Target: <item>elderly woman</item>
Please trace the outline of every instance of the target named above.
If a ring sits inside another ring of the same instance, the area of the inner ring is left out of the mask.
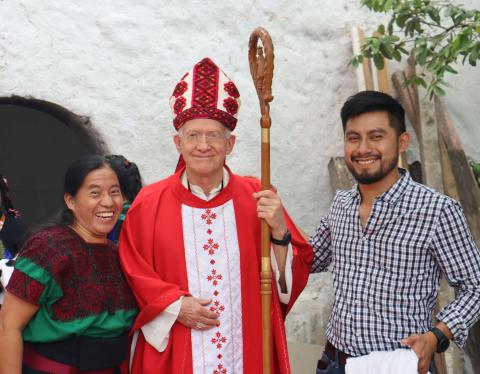
[[[28,240],[18,256],[14,271],[6,290],[4,305],[0,311],[0,373],[16,374],[22,373],[118,373],[120,364],[126,359],[128,342],[127,333],[133,321],[136,311],[135,302],[125,281],[119,265],[116,246],[106,238],[121,213],[123,200],[117,175],[102,156],[90,155],[72,164],[66,173],[64,187],[64,200],[67,208],[59,215],[58,224],[39,231]]]

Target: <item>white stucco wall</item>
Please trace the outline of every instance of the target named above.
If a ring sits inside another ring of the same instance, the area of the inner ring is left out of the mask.
[[[71,1],[2,0],[0,4],[0,96],[21,95],[54,102],[78,114],[90,116],[95,127],[105,139],[111,152],[123,154],[140,165],[144,179],[149,183],[169,175],[175,166],[177,155],[171,140],[173,132],[168,99],[178,79],[200,59],[208,55],[236,82],[243,98],[237,130],[237,144],[229,164],[239,174],[259,175],[259,107],[249,71],[247,55],[250,32],[261,24],[271,33],[275,48],[274,100],[271,105],[272,126],[272,182],[278,187],[291,214],[306,231],[312,231],[321,213],[326,212],[331,196],[327,168],[329,157],[341,154],[341,131],[338,117],[339,109],[345,98],[356,89],[355,74],[347,64],[350,54],[350,27],[359,24],[373,24],[373,18],[354,1],[298,1],[190,1],[122,0],[101,2],[89,0]]]
[[[56,103],[80,115],[88,115],[112,152],[122,154],[139,164],[145,181],[149,183],[170,175],[176,163],[177,154],[170,137],[173,133],[168,99],[178,79],[200,59],[209,55],[236,83],[243,98],[237,130],[237,144],[228,164],[239,174],[259,175],[260,165],[258,100],[250,77],[247,55],[248,40],[252,30],[261,24],[271,33],[275,48],[274,100],[271,105],[272,126],[272,181],[278,188],[290,213],[307,232],[312,232],[322,214],[326,212],[332,196],[327,168],[329,158],[342,154],[342,138],[339,111],[343,101],[357,89],[354,71],[347,63],[351,55],[350,27],[358,25],[370,31],[381,18],[360,7],[360,1],[342,0],[319,1],[315,0],[290,1],[220,0],[164,1],[154,0],[77,1],[0,0],[0,98],[12,95],[27,96]],[[477,94],[480,73],[467,69],[467,75],[461,77],[464,85],[453,77],[456,103],[450,100],[451,108],[467,103],[465,109],[458,110],[459,120],[468,124],[461,131],[467,138],[467,152],[480,159],[480,131],[476,121],[480,116]],[[295,331],[309,343],[318,343],[328,315],[323,307],[331,302],[331,289],[315,279],[303,300],[317,298],[322,307],[308,315],[301,309],[293,314],[298,322],[290,322],[290,330]],[[467,2],[479,9],[480,0]]]
[[[168,99],[177,80],[196,62],[206,56],[213,58],[237,84],[243,98],[237,131],[238,141],[229,163],[237,173],[259,175],[259,112],[257,99],[250,76],[247,57],[247,46],[250,33],[256,26],[263,25],[271,33],[275,48],[274,100],[271,106],[272,121],[272,182],[278,187],[291,214],[307,232],[311,232],[329,204],[331,197],[327,167],[328,159],[342,153],[341,132],[338,113],[342,103],[356,88],[355,75],[347,63],[351,53],[350,28],[355,25],[372,28],[380,18],[359,6],[359,1],[329,1],[303,0],[298,2],[286,1],[195,1],[121,0],[101,2],[90,0],[72,1],[0,0],[0,96],[21,95],[54,102],[78,114],[89,116],[112,152],[123,154],[140,165],[145,181],[149,183],[169,175],[176,163],[176,151],[171,143],[172,127]]]

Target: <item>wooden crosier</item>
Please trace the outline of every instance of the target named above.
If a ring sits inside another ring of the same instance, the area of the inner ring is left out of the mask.
[[[261,115],[260,123],[261,129],[261,189],[265,190],[270,188],[270,134],[271,120],[269,110],[269,104],[273,99],[271,88],[274,65],[273,43],[269,34],[264,28],[258,27],[252,32],[249,42],[249,59],[250,71],[252,76],[259,100]],[[270,374],[272,366],[272,331],[271,312],[272,276],[270,258],[270,228],[263,218],[261,221],[261,271],[260,275],[261,281],[262,325],[263,367],[263,374]],[[258,45],[259,38],[261,40],[263,47]]]

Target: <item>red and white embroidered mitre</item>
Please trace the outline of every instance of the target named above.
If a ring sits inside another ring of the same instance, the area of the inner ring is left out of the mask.
[[[199,118],[207,118],[216,120],[222,123],[231,130],[235,128],[237,121],[237,115],[240,105],[240,94],[235,84],[228,77],[209,57],[203,59],[194,66],[192,70],[186,73],[177,84],[170,98],[170,106],[174,115],[173,123],[176,131],[188,120]]]

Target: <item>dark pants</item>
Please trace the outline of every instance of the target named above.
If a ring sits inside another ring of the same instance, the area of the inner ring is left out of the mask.
[[[316,374],[345,374],[345,367],[338,362],[338,356],[337,358],[333,357],[331,357],[325,352],[324,352],[321,359],[319,360],[317,365]]]

